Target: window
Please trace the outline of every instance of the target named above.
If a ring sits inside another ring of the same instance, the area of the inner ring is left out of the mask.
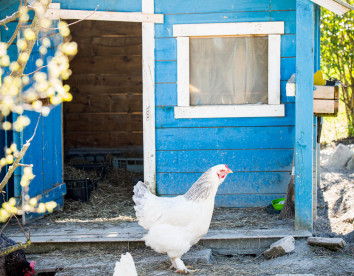
[[[177,39],[177,73],[178,105],[175,109],[175,118],[201,118],[224,117],[251,117],[284,116],[284,105],[280,104],[280,35],[284,30],[284,22],[260,22],[258,23],[194,24],[182,25],[174,25],[173,32]]]

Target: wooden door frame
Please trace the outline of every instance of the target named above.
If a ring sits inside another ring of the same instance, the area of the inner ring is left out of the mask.
[[[100,11],[70,10],[60,8],[60,3],[51,3],[45,17],[52,19],[63,19],[94,20],[116,21],[125,22],[138,22],[142,23],[142,57],[143,91],[143,139],[144,161],[144,179],[145,183],[153,193],[156,193],[156,156],[155,133],[155,40],[154,36],[155,34],[154,27],[155,23],[163,23],[163,14],[154,14],[154,0],[142,0],[142,13],[132,12],[106,12]]]

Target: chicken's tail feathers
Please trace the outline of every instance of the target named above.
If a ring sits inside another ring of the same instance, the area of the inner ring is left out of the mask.
[[[136,212],[136,215],[139,221],[143,216],[144,206],[146,202],[148,196],[151,194],[148,188],[143,182],[139,181],[134,187],[134,191],[133,189],[134,194],[133,197],[132,197],[135,204],[134,208]]]
[[[130,253],[128,251],[126,254],[122,254],[121,257],[120,261],[117,261],[115,265],[114,272],[113,276],[137,276],[137,273],[134,261]]]

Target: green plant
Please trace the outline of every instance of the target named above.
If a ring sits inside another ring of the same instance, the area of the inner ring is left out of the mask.
[[[354,136],[354,96],[353,92],[354,80],[354,12],[350,11],[342,16],[339,16],[323,8],[321,11],[321,67],[327,78],[336,78],[340,80],[345,84],[346,88],[342,89],[340,99],[344,106],[344,110],[340,112],[337,118],[325,118],[324,129],[324,133],[327,133],[326,141],[330,135],[334,140]],[[345,0],[350,4],[354,5],[354,0]],[[343,131],[342,126],[346,124],[345,130]],[[332,131],[332,135],[328,134]]]

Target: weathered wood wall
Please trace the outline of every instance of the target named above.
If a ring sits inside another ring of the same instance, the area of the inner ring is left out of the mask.
[[[79,44],[79,51],[76,57],[71,61],[71,67],[73,74],[67,82],[71,87],[73,98],[72,102],[64,104],[64,136],[65,150],[72,148],[87,148],[91,147],[100,148],[117,148],[129,146],[141,146],[143,138],[142,129],[142,43],[141,24],[137,23],[111,22],[101,21],[84,21],[71,26],[72,39]]]
[[[265,206],[273,199],[284,196],[289,181],[293,156],[295,125],[295,109],[294,98],[287,97],[285,91],[285,83],[295,71],[296,7],[296,1],[271,0],[240,1],[224,0],[218,1],[208,0],[204,1],[170,0],[155,0],[155,12],[165,14],[165,24],[155,24],[156,50],[156,106],[157,192],[161,195],[172,195],[184,193],[197,178],[206,170],[215,164],[226,163],[235,173],[230,175],[219,189],[215,205],[222,206],[245,207],[254,206]],[[177,79],[176,40],[173,36],[172,30],[173,24],[212,23],[245,22],[263,22],[266,21],[285,21],[285,33],[281,38],[281,102],[285,104],[286,113],[285,117],[273,118],[231,118],[209,119],[174,119],[174,108],[177,104]]]

